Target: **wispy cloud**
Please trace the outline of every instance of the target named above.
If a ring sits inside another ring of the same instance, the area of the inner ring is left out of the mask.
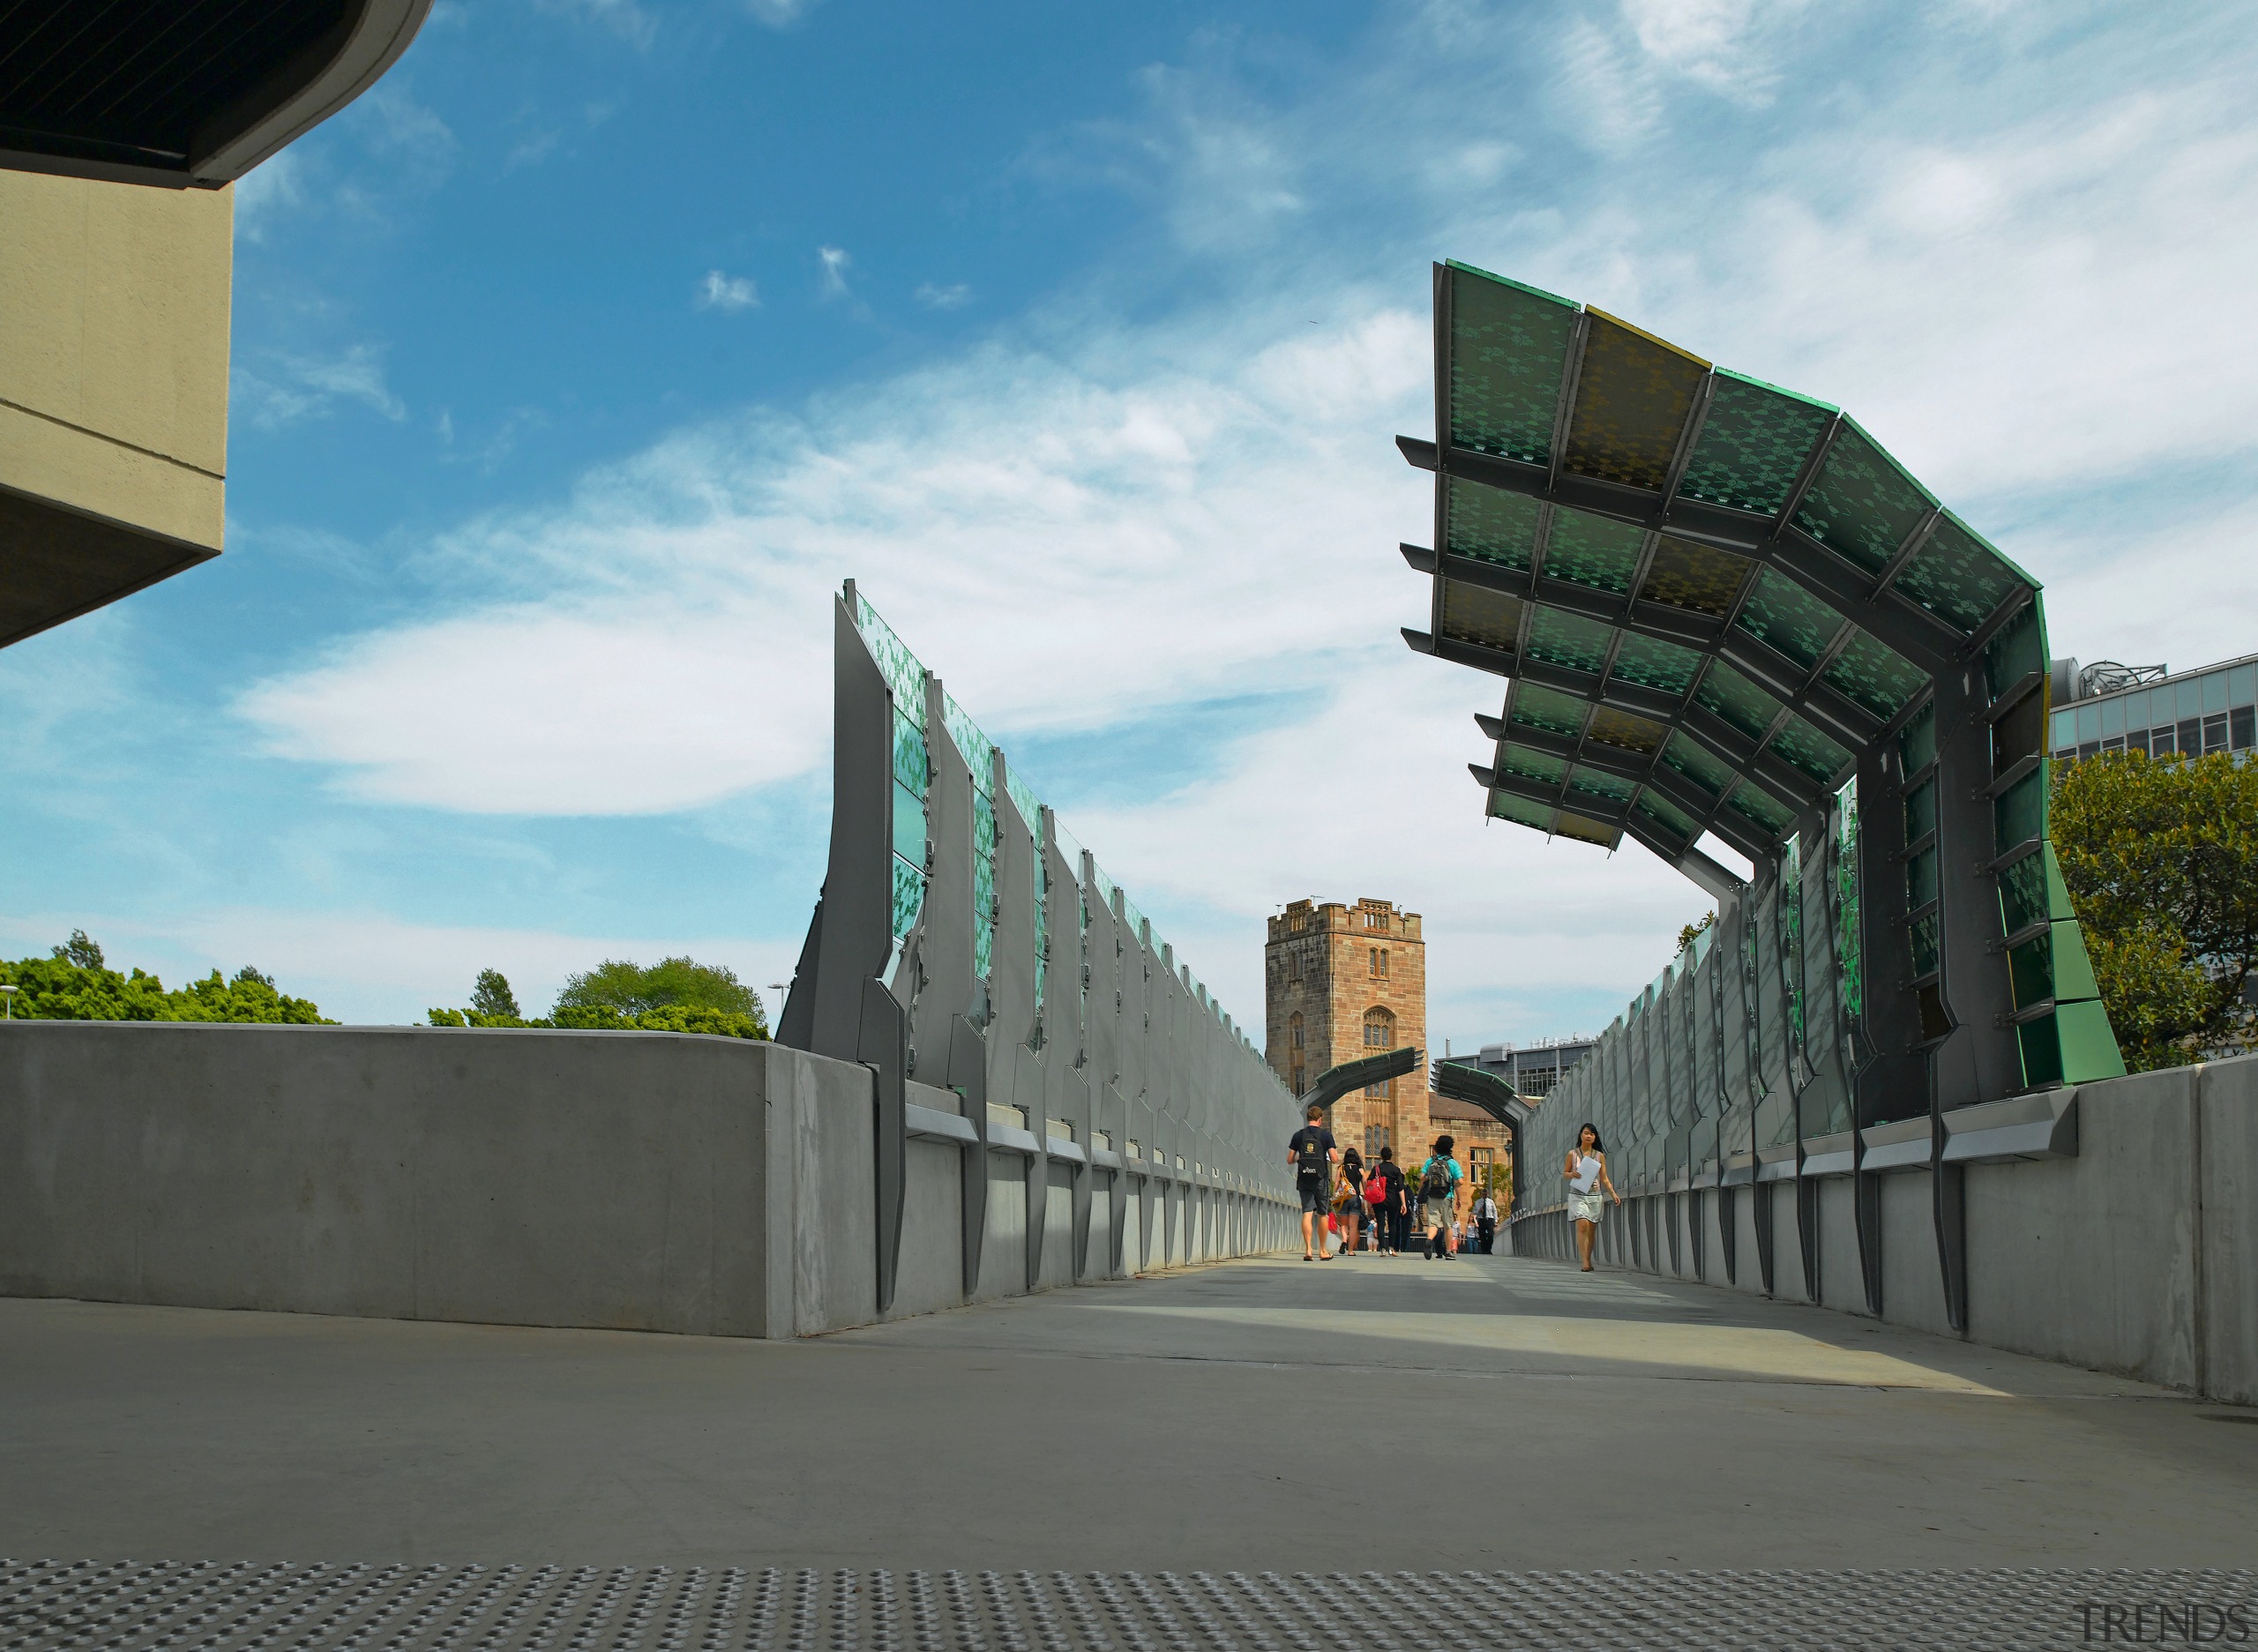
[[[827,244],[819,247],[817,253],[820,273],[820,295],[826,300],[848,298],[852,295],[845,276],[853,265],[852,256],[841,248]]]
[[[542,9],[583,19],[603,28],[640,49],[648,49],[657,35],[657,21],[634,0],[541,0]]]
[[[755,19],[770,27],[781,30],[799,25],[814,6],[818,0],[744,0],[745,9]]]
[[[272,430],[333,413],[340,403],[360,404],[392,422],[405,420],[407,407],[385,385],[382,348],[362,343],[329,357],[273,352],[260,357],[256,366],[237,366],[231,374],[231,394],[236,405],[261,429]]]
[[[286,147],[236,182],[234,186],[234,221],[237,237],[254,243],[262,242],[272,221],[304,200],[304,161],[299,150]]]
[[[928,308],[941,310],[959,310],[971,302],[972,293],[968,284],[957,283],[942,286],[929,281],[920,285],[916,290],[914,295],[917,303]]]
[[[748,277],[729,275],[718,269],[708,271],[699,287],[696,302],[699,308],[716,310],[728,313],[759,306],[760,302],[755,283]]]

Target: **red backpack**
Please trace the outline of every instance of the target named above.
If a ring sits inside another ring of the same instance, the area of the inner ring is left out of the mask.
[[[1364,1198],[1370,1204],[1376,1206],[1385,1203],[1387,1197],[1387,1178],[1377,1171],[1367,1176],[1364,1190]]]

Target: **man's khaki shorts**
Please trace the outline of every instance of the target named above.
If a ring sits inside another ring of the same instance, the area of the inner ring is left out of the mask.
[[[1427,1230],[1447,1229],[1453,1224],[1452,1200],[1423,1200],[1421,1205],[1421,1223]]]

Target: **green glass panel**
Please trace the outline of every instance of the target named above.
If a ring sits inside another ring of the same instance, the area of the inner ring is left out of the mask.
[[[1701,656],[1694,650],[1667,641],[1625,632],[1610,676],[1677,696],[1683,696],[1699,669]]]
[[[1786,983],[1789,1046],[1791,1054],[1801,1051],[1805,1036],[1805,1012],[1802,962],[1803,955],[1802,871],[1799,837],[1790,837],[1784,841],[1779,866],[1780,895],[1776,908],[1784,979]]]
[[[1574,303],[1468,266],[1448,265],[1451,299],[1449,424],[1453,445],[1537,464],[1548,464],[1564,367],[1577,314]]]
[[[1735,624],[1765,643],[1795,664],[1809,670],[1815,663],[1845,623],[1843,617],[1772,567],[1761,569]]]
[[[1586,706],[1581,700],[1536,684],[1522,681],[1514,690],[1510,722],[1569,737],[1581,736]]]
[[[2017,782],[1994,801],[1995,833],[1995,852],[2001,852],[2030,840],[2044,835],[2045,820],[2045,776],[2043,766]]]
[[[1903,772],[1908,775],[1917,774],[1935,759],[1935,736],[1933,707],[1925,706],[1911,717],[1899,734],[1898,742]]]
[[[1664,534],[1658,539],[1640,594],[1641,599],[1721,617],[1730,612],[1752,565],[1747,559]]]
[[[2018,1030],[2025,1085],[2034,1087],[2062,1081],[2064,1067],[2056,1015],[2050,1014],[2022,1025]]]
[[[1947,516],[1894,581],[1893,589],[1964,634],[1976,631],[2022,581],[2006,560],[1955,518]]]
[[[2121,1053],[2103,1007],[2097,999],[2059,1004],[2053,1018],[2058,1030],[2058,1045],[2064,1081],[2080,1083],[2123,1075],[2125,1071]]]
[[[1901,711],[1927,680],[1921,672],[1892,648],[1861,632],[1855,632],[1823,674],[1825,683],[1879,718],[1889,719]]]
[[[1544,787],[1558,787],[1566,778],[1568,765],[1565,759],[1535,749],[1516,744],[1507,744],[1501,748],[1497,762],[1497,772],[1503,775],[1510,775]]]
[[[1839,791],[1835,819],[1836,840],[1835,850],[1836,960],[1839,1008],[1848,1027],[1863,1014],[1863,953],[1860,890],[1860,828],[1858,784],[1855,776]]]
[[[1912,977],[1917,979],[1933,974],[1938,967],[1939,925],[1936,915],[1933,913],[1912,920],[1909,926],[1910,950]]]
[[[1597,676],[1605,662],[1613,631],[1602,623],[1538,604],[1530,626],[1527,652],[1529,659]]]
[[[1659,749],[1667,732],[1665,726],[1644,717],[1601,705],[1594,707],[1587,735],[1590,741],[1649,756]],[[1618,672],[1619,676],[1620,655],[1619,652]]]
[[[1662,752],[1662,762],[1712,797],[1721,796],[1733,779],[1731,768],[1682,730],[1674,732]]]
[[[1650,825],[1684,843],[1691,841],[1695,835],[1696,823],[1668,799],[1650,789],[1642,790],[1634,807],[1638,816]]]
[[[1686,422],[1708,368],[1705,361],[1596,310],[1587,310],[1588,325],[1563,466],[1566,471],[1658,493],[1664,486]]]
[[[974,804],[974,850],[976,858],[983,860],[992,857],[1000,839],[992,800],[984,793],[976,791]]]
[[[1632,782],[1589,766],[1578,766],[1568,774],[1567,784],[1571,792],[1615,804],[1627,803],[1635,789]]]
[[[916,921],[922,906],[924,880],[920,870],[898,858],[892,859],[892,933],[896,939],[907,936]]]
[[[1751,739],[1761,738],[1782,707],[1780,702],[1724,662],[1714,661],[1694,692],[1695,701]]]
[[[976,917],[983,922],[992,923],[996,908],[995,872],[993,861],[985,855],[976,855],[973,863],[973,903]]]
[[[2099,989],[2083,945],[2081,930],[2075,918],[2063,918],[2052,923],[2049,938],[2054,997],[2060,1000],[2098,998]]]
[[[1908,791],[1904,797],[1905,837],[1908,843],[1917,842],[1934,830],[1937,819],[1935,781],[1933,777]]]
[[[1446,639],[1484,646],[1510,654],[1515,650],[1524,603],[1512,594],[1454,580],[1444,580],[1440,632]]]
[[[984,979],[992,974],[995,928],[992,923],[982,922],[976,923],[974,936],[976,975]]]
[[[1937,869],[1937,852],[1933,847],[1918,851],[1906,860],[1907,897],[1909,909],[1918,909],[1935,901],[1938,891]]]
[[[1542,506],[1533,498],[1453,476],[1445,480],[1445,544],[1448,553],[1525,572],[1530,568]]]
[[[1796,525],[1813,539],[1870,574],[1880,574],[1933,505],[1928,494],[1853,422],[1845,418],[1818,477],[1797,510]]]
[[[1799,716],[1791,714],[1771,741],[1768,749],[1813,780],[1823,783],[1832,782],[1851,761],[1851,752]]]
[[[922,870],[927,860],[927,820],[922,798],[897,782],[893,789],[892,843],[894,853]]]
[[[1628,525],[1563,507],[1556,512],[1544,549],[1543,574],[1612,594],[1627,594],[1637,569],[1642,537],[1641,530]]]
[[[1994,700],[2018,682],[2034,672],[2044,673],[2047,668],[2038,606],[2034,601],[2005,624],[1985,648],[1985,676],[1990,697]]]
[[[930,787],[930,757],[922,731],[922,725],[897,713],[893,721],[893,771],[896,782],[906,787],[922,797]]]
[[[1506,794],[1492,794],[1489,811],[1492,817],[1512,821],[1549,832],[1555,811],[1551,807]]]
[[[1007,792],[1021,819],[1039,848],[1043,842],[1040,801],[1017,772],[1007,764],[1006,776]],[[1037,866],[1039,874],[1041,863],[1038,856]]]
[[[1620,829],[1610,823],[1589,819],[1563,811],[1556,819],[1553,827],[1554,834],[1612,849],[1619,841]]]
[[[2003,932],[2009,935],[2050,916],[2046,897],[2044,853],[2027,856],[2002,871],[1999,879]]]
[[[858,592],[856,616],[858,630],[893,694],[897,711],[909,719],[920,731],[925,726],[924,668]]]
[[[1817,439],[1833,418],[1834,409],[1722,369],[1713,376],[1711,400],[1679,490],[1685,497],[1768,516],[1777,514]]]
[[[945,724],[950,737],[968,766],[976,793],[985,795],[992,786],[994,746],[951,696],[944,695]]]
[[[2009,970],[2014,1005],[2020,1010],[2053,997],[2052,945],[2051,934],[2043,934],[2009,950]]]
[[[1785,833],[1793,820],[1791,811],[1752,781],[1745,781],[1736,787],[1727,800],[1728,806],[1760,828],[1766,836],[1775,839]]]

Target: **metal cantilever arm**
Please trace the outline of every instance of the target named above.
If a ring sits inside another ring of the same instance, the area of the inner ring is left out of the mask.
[[[1420,1066],[1424,1052],[1417,1046],[1407,1046],[1335,1065],[1320,1073],[1310,1090],[1299,1099],[1305,1108],[1312,1103],[1327,1108],[1354,1089],[1409,1074]]]

